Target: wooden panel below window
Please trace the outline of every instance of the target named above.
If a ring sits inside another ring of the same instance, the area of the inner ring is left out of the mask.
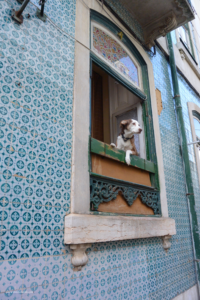
[[[154,213],[153,209],[150,208],[143,204],[139,197],[135,200],[131,206],[130,207],[127,203],[120,194],[119,194],[116,199],[111,201],[107,203],[101,203],[98,208],[98,211],[101,212],[119,213],[123,214],[150,215],[154,215]]]
[[[151,184],[149,172],[140,169],[132,166],[129,166],[120,162],[94,154],[92,154],[92,172],[95,173],[113,178],[131,182],[148,186],[151,186]]]

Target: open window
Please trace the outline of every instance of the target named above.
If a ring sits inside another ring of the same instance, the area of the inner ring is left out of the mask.
[[[112,143],[116,143],[116,139],[120,132],[120,121],[128,119],[133,119],[138,120],[142,128],[144,128],[142,112],[142,100],[136,95],[121,84],[115,79],[97,65],[93,63],[92,66],[92,89],[91,96],[92,94],[91,113],[92,111],[91,120],[91,137],[98,140],[108,144]],[[135,136],[135,143],[138,154],[139,152],[139,157],[146,159],[145,142],[144,135],[144,131],[140,134]]]
[[[120,33],[114,35],[112,31],[97,22],[92,21],[91,26],[91,47],[93,51],[91,55],[91,132],[90,150],[91,158],[90,166],[91,210],[107,213],[120,213],[140,215],[161,215],[159,188],[159,184],[157,174],[157,162],[154,150],[154,136],[152,130],[151,104],[149,100],[148,81],[145,71],[145,66],[143,61],[128,48],[121,38]],[[138,121],[143,129],[142,133],[134,136],[136,149],[140,156],[132,156],[130,167],[125,162],[125,152],[111,147],[109,143],[116,143],[116,139],[120,132],[120,122],[127,119],[134,119]],[[147,88],[144,93],[144,86]]]
[[[82,42],[87,48],[77,43],[75,53],[74,101],[73,110],[73,140],[72,173],[71,207],[70,214],[65,216],[65,244],[71,244],[72,250],[77,249],[78,255],[88,247],[90,243],[152,237],[158,236],[162,237],[166,248],[166,241],[176,233],[174,220],[168,217],[167,203],[159,126],[156,102],[153,68],[149,56],[130,34],[129,38],[123,34],[123,25],[116,20],[115,24],[103,14],[100,6],[92,7],[95,2],[91,2],[90,21],[88,17],[88,10],[83,6],[81,1],[77,3],[81,12],[84,22],[76,21],[76,38]],[[132,156],[130,167],[125,162],[125,151],[111,148],[109,142],[114,142],[118,133],[118,126],[121,119],[130,116],[141,118],[141,123],[143,127],[143,134],[136,143],[141,156]],[[101,43],[98,49],[98,42],[93,46],[93,23],[95,28],[101,30],[98,34]],[[108,56],[107,45],[112,50],[111,60]],[[113,57],[118,58],[112,62]]]

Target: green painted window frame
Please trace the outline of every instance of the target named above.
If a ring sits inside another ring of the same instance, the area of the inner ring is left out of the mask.
[[[142,100],[142,110],[144,126],[145,141],[146,151],[146,160],[135,156],[131,156],[131,165],[139,168],[150,172],[150,176],[151,182],[153,188],[159,191],[160,189],[159,185],[158,172],[154,132],[150,93],[149,86],[148,71],[147,66],[143,58],[139,52],[127,36],[123,32],[123,37],[121,41],[129,50],[138,62],[141,68],[142,75],[143,91],[137,88],[128,81],[97,56],[91,51],[90,56],[90,77],[92,81],[92,64],[94,63],[104,70],[112,77],[119,82]],[[91,167],[91,153],[94,153],[108,157],[125,163],[125,152],[121,150],[115,149],[111,150],[107,144],[101,142],[89,137],[89,167],[90,173],[92,176]],[[90,10],[90,25],[92,21],[94,21],[105,27],[113,33],[117,38],[118,33],[122,30],[104,16],[93,10]],[[90,133],[91,131],[91,119],[90,121]],[[90,48],[92,42],[90,40]],[[90,36],[91,38],[91,31]],[[90,101],[91,104],[91,98]]]
[[[90,152],[105,157],[118,161],[122,163],[126,164],[125,157],[126,154],[125,151],[114,148],[111,146],[107,144],[97,140],[91,137],[90,142]],[[156,167],[154,163],[150,161],[144,159],[137,156],[132,155],[131,157],[131,161],[130,165],[134,167],[136,167],[154,174],[156,173]]]
[[[200,112],[199,114],[196,110],[192,110],[192,115],[198,119],[199,119],[200,122]]]

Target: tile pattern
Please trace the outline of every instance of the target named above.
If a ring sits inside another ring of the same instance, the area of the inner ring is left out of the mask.
[[[114,12],[118,14],[121,19],[126,23],[137,36],[140,40],[144,42],[144,35],[143,30],[141,26],[131,15],[123,6],[120,1],[121,0],[106,0],[106,1],[113,10]]]
[[[121,73],[139,87],[139,82],[137,66],[135,65],[129,56],[126,52],[119,44],[119,43],[104,32],[99,28],[95,27],[93,27],[93,46],[95,51],[100,55],[109,63]]]
[[[139,300],[144,299],[171,299],[195,284],[193,256],[182,163],[179,151],[177,130],[173,104],[170,72],[168,64],[161,52],[157,48],[157,56],[151,59],[154,67],[156,88],[161,91],[164,108],[159,118],[161,133],[169,212],[170,216],[176,219],[177,234],[172,240],[172,246],[167,255],[162,248],[162,242],[160,238],[145,239],[95,244],[88,250],[89,262],[81,272],[73,272],[71,262],[71,254],[68,247],[63,245],[63,225],[64,215],[70,211],[70,189],[71,167],[73,85],[74,55],[74,42],[67,34],[74,35],[75,10],[75,1],[47,0],[45,11],[56,25],[48,20],[45,24],[34,16],[36,7],[30,3],[24,13],[24,25],[18,26],[10,18],[11,8],[20,6],[15,1],[9,2],[0,0],[0,7],[0,158],[0,188],[1,192],[0,203],[0,245],[1,249],[0,272],[0,299],[18,300],[71,299],[69,300],[98,299],[106,300],[129,299]],[[185,99],[189,97],[196,102],[200,101],[180,78]],[[186,112],[186,122],[188,117]]]
[[[196,104],[196,105],[200,107],[200,100],[199,98],[189,86],[185,80],[179,75],[179,81],[180,91],[182,106],[185,125],[187,138],[187,142],[189,143],[193,142],[191,129],[189,115],[188,109],[187,102],[192,102]],[[190,161],[190,165],[192,174],[192,179],[194,191],[195,199],[195,203],[198,220],[199,228],[200,226],[200,199],[199,194],[200,196],[200,190],[198,176],[196,164],[196,162],[194,150],[194,146],[189,144],[188,148]]]
[[[172,248],[170,251],[174,252],[175,261],[173,264],[173,271],[171,275],[169,294],[166,299],[170,299],[182,292],[195,284],[194,262],[191,237],[189,217],[186,194],[184,173],[181,155],[180,154],[178,136],[175,113],[174,112],[173,90],[170,67],[160,50],[157,48],[157,55],[152,60],[154,71],[154,76],[156,88],[158,88],[161,92],[162,97],[163,109],[159,119],[163,157],[165,176],[168,204],[169,216],[175,219],[177,234],[172,239]],[[185,92],[188,96],[191,91],[187,86],[185,88]],[[191,280],[187,281],[186,278],[190,276],[189,274],[193,274]],[[183,283],[186,279],[187,283],[187,288],[186,288]],[[160,298],[158,295],[156,299],[163,299],[160,292]]]
[[[25,18],[23,25],[18,26],[10,18],[11,8],[5,1],[1,1],[1,15],[4,15],[4,23],[0,31],[1,65],[1,105],[0,109],[1,121],[1,196],[1,219],[6,229],[6,243],[1,241],[1,254],[4,259],[8,259],[13,251],[16,258],[20,258],[26,248],[30,256],[38,254],[42,255],[46,251],[50,254],[56,252],[60,253],[62,246],[60,236],[63,231],[63,221],[65,213],[69,211],[70,201],[71,152],[72,144],[72,113],[74,41],[57,30],[50,22],[44,23],[35,18],[35,9],[34,5],[29,5],[24,15],[30,14],[30,18]],[[54,243],[50,244],[49,235],[52,235]],[[74,12],[74,5],[72,5],[72,12]],[[71,34],[75,31],[73,27]]]

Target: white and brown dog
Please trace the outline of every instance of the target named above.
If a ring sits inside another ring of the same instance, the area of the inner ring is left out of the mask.
[[[136,149],[134,141],[134,134],[140,134],[142,131],[142,129],[137,121],[133,119],[127,119],[129,120],[125,120],[121,121],[120,125],[121,131],[120,135],[117,137],[116,146],[113,142],[110,146],[115,147],[121,150],[122,150],[126,151],[126,155],[125,159],[127,164],[130,165],[130,155],[139,155]]]

